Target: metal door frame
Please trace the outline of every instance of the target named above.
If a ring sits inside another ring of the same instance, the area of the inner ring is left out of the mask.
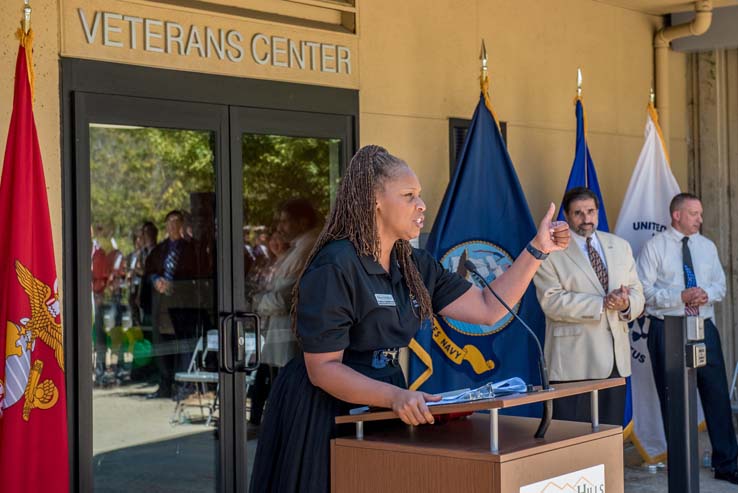
[[[317,86],[201,74],[86,60],[62,58],[60,62],[61,78],[61,105],[63,254],[63,317],[65,330],[67,401],[70,468],[70,491],[93,492],[92,451],[91,332],[79,327],[92,327],[88,296],[91,277],[90,267],[89,197],[89,123],[93,122],[207,130],[215,131],[216,211],[218,219],[230,222],[230,228],[219,228],[218,263],[218,276],[219,310],[229,312],[243,308],[244,290],[231,273],[242,272],[241,233],[242,207],[231,207],[242,198],[241,147],[233,142],[242,132],[275,133],[283,135],[342,138],[341,165],[345,167],[358,142],[358,91]],[[221,420],[219,432],[221,492],[246,491],[246,427],[241,418],[245,402],[243,374],[221,375],[222,398]]]

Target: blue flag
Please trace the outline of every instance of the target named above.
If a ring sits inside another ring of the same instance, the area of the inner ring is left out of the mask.
[[[471,259],[489,283],[507,270],[537,231],[515,171],[494,117],[482,95],[475,111],[456,169],[450,182],[428,240],[426,247],[446,268],[472,280],[463,265],[467,259]],[[410,387],[433,393],[478,386],[491,381],[498,381],[512,377],[520,377],[528,383],[539,384],[536,346],[522,325],[509,314],[493,326],[475,325],[439,316],[431,321],[432,327],[421,328],[410,345]],[[521,302],[513,308],[542,338],[544,333],[544,320],[532,283]],[[517,408],[517,414],[530,415],[537,410],[526,405],[526,409]]]
[[[575,155],[574,160],[565,191],[578,187],[586,187],[596,194],[600,204],[598,230],[606,232],[609,232],[609,228],[606,214],[595,169],[586,140],[584,107],[581,98],[577,98],[576,103],[576,114],[577,122]],[[563,210],[560,208],[557,220],[564,220]]]
[[[609,232],[607,218],[594,164],[591,157],[586,140],[584,107],[581,98],[577,98],[575,111],[577,120],[576,147],[574,160],[565,191],[578,187],[585,187],[592,191],[597,197],[599,202],[598,231]],[[626,377],[626,400],[623,421],[623,429],[628,430],[632,420],[632,408],[631,377]],[[558,219],[564,220],[563,211],[560,207]]]

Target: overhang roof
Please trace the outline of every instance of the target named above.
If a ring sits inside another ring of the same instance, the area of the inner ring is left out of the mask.
[[[665,15],[671,13],[689,11],[694,10],[694,2],[689,2],[670,0],[598,0],[604,3],[645,13],[655,15]],[[728,6],[738,6],[738,0],[713,0],[713,8]]]

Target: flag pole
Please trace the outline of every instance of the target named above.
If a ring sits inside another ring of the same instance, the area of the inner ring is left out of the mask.
[[[481,61],[481,80],[483,81],[488,79],[488,63],[487,52],[484,40],[483,38],[481,44],[481,49],[479,58]]]
[[[33,66],[32,52],[33,38],[33,32],[31,28],[31,15],[32,9],[30,5],[30,0],[24,0],[23,15],[20,28],[16,31],[16,35],[25,51],[26,62],[28,73],[28,77],[31,93],[31,97],[33,101],[35,81],[35,76]]]
[[[24,0],[25,5],[23,10],[24,14],[23,20],[22,22],[24,34],[28,34],[30,29],[31,23],[31,15],[32,9],[30,5],[29,0]]]
[[[485,99],[486,106],[491,110],[491,105],[489,99],[489,95],[488,60],[487,52],[485,44],[484,39],[482,39],[480,53],[479,58],[481,62],[480,85],[480,89]]]
[[[584,110],[582,106],[583,120],[583,130],[585,141],[585,153],[584,157],[585,163],[584,169],[585,185],[586,188],[589,188],[588,171],[588,164],[586,148],[586,120],[584,117]],[[577,69],[577,100],[580,100],[581,105],[582,85],[583,80],[581,68],[579,66]]]

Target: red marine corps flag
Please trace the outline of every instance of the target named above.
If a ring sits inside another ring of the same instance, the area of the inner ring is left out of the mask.
[[[32,32],[19,30],[21,42],[16,63],[14,97],[0,186],[0,490],[4,493],[37,492],[68,492],[68,454],[63,340],[57,289],[57,278],[44,173],[32,108],[32,89],[33,79],[31,55]]]

